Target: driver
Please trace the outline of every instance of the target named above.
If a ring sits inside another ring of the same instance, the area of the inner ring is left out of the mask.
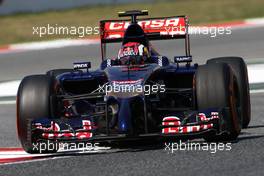
[[[128,64],[132,65],[137,64],[143,64],[147,61],[149,60],[150,56],[149,52],[147,47],[140,43],[136,42],[129,42],[125,44],[124,44],[120,50],[119,51],[117,60],[118,59],[121,63],[122,65],[125,64],[127,65]]]

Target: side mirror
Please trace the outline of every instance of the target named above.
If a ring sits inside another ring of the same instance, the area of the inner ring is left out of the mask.
[[[88,71],[90,67],[91,69],[91,62],[76,62],[72,64],[74,64],[74,70],[81,70],[86,69]]]
[[[174,56],[174,61],[175,63],[179,63],[188,62],[188,63],[192,62],[192,56]]]

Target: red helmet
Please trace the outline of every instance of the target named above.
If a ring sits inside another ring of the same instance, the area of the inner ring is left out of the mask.
[[[135,57],[143,59],[143,61],[147,59],[149,57],[149,53],[147,47],[144,46],[144,45],[137,42],[129,42],[125,44],[124,44],[120,50],[119,51],[118,55],[118,59],[120,59],[128,57]]]

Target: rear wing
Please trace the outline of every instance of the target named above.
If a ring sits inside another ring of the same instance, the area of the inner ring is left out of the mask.
[[[137,23],[141,26],[145,33],[148,40],[155,40],[178,39],[185,39],[185,45],[186,55],[189,56],[190,54],[189,40],[188,29],[189,24],[187,16],[173,16],[171,17],[149,18],[137,19]],[[102,59],[104,59],[106,51],[106,44],[111,43],[122,42],[125,32],[127,28],[131,22],[128,18],[123,20],[106,20],[100,21],[100,35],[101,41]]]

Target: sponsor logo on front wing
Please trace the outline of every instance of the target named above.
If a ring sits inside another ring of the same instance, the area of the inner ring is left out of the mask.
[[[83,128],[79,130],[81,131],[76,130],[76,133],[69,132],[69,130],[62,130],[59,125],[59,124],[53,121],[51,121],[50,127],[47,128],[42,126],[40,123],[36,123],[35,125],[37,129],[40,129],[44,131],[42,134],[42,137],[46,139],[61,138],[66,138],[75,137],[78,139],[84,139],[91,138],[93,134],[92,135],[91,129],[92,131],[91,121],[89,120],[82,120],[82,124]],[[54,133],[50,132],[53,131],[54,131]]]

